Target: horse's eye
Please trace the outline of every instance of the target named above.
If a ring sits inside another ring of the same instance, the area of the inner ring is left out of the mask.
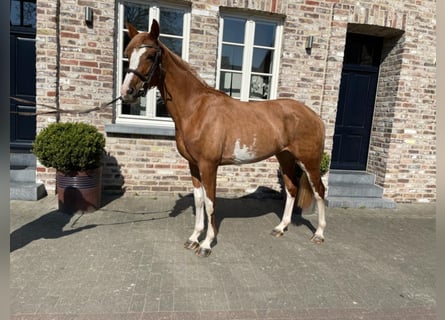
[[[146,59],[149,60],[154,61],[155,57],[154,55],[148,55]]]

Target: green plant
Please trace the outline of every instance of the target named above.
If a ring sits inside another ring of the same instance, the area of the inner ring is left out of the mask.
[[[62,172],[79,171],[98,168],[100,164],[105,145],[105,139],[102,133],[99,132],[95,126],[84,123],[74,122],[68,122],[66,123],[52,123],[38,133],[34,142],[32,151],[43,165],[47,167],[52,167]]]
[[[325,152],[323,152],[322,159],[320,165],[320,172],[321,176],[325,175],[329,170],[330,164],[330,155]]]

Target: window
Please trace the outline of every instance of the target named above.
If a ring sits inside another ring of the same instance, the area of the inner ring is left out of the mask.
[[[255,19],[222,15],[220,23],[221,27],[220,34],[220,42],[218,62],[217,83],[218,89],[223,91],[233,97],[244,101],[253,100],[264,100],[276,98],[278,78],[278,70],[281,41],[282,25],[280,21],[276,20],[269,20]]]
[[[160,23],[160,41],[185,60],[188,60],[189,24],[190,15],[188,6],[166,5],[151,4],[146,2],[136,2],[124,1],[119,3],[118,74],[118,78],[117,91],[119,96],[120,89],[128,67],[128,60],[123,53],[130,40],[125,24],[127,20],[141,32],[147,32],[154,18]],[[132,123],[136,124],[145,123],[151,123],[157,126],[162,126],[173,127],[173,123],[169,115],[159,92],[156,88],[151,88],[145,97],[140,97],[136,103],[131,104],[117,103],[117,112],[116,123]]]
[[[36,28],[36,0],[10,0],[10,26],[17,27],[25,27]]]

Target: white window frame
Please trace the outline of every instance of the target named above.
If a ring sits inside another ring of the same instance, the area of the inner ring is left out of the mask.
[[[279,17],[268,17],[230,13],[220,13],[219,24],[220,28],[219,33],[219,41],[217,62],[216,83],[217,89],[220,89],[220,80],[222,68],[221,67],[222,51],[223,44],[224,18],[241,19],[245,19],[246,22],[243,47],[244,47],[243,55],[242,70],[234,73],[241,73],[241,90],[239,100],[244,101],[262,101],[266,99],[254,99],[249,97],[250,95],[251,75],[257,73],[251,71],[253,52],[254,47],[257,48],[264,48],[260,46],[254,46],[254,38],[255,25],[257,22],[272,23],[276,24],[273,61],[272,63],[271,80],[269,91],[269,96],[268,100],[276,99],[278,90],[279,70],[283,32],[283,19]],[[263,47],[269,49],[269,47]]]
[[[126,31],[124,24],[124,4],[140,4],[149,6],[149,24],[146,28],[149,30],[153,19],[159,20],[161,8],[179,9],[184,11],[182,45],[182,59],[188,62],[189,54],[190,27],[191,9],[189,5],[166,2],[160,4],[156,1],[126,0],[118,1],[118,29],[117,46],[116,89],[116,96],[120,96],[120,91],[124,72],[123,67],[123,61],[128,60],[123,56],[124,48],[124,31]],[[146,96],[141,98],[141,106],[145,101],[146,115],[131,115],[122,113],[122,104],[119,99],[116,103],[116,118],[115,123],[122,124],[148,125],[153,127],[166,128],[174,128],[174,123],[171,117],[156,117],[156,92],[157,88],[153,88],[148,91]],[[172,37],[170,34],[166,36]]]

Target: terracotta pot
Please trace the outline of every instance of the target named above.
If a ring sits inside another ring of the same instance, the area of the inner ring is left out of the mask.
[[[92,212],[100,208],[101,204],[102,186],[102,167],[99,168],[85,171],[71,172],[56,172],[56,190],[58,197],[59,210],[66,213],[73,214],[79,211],[84,212]]]

